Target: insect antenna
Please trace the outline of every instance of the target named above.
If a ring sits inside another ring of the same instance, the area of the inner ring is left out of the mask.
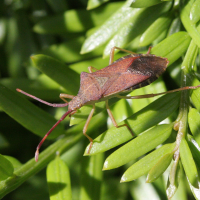
[[[36,149],[35,156],[35,161],[37,162],[38,161],[39,151],[40,148],[43,143],[50,133],[54,130],[56,126],[68,116],[73,110],[70,110],[66,112],[53,126],[46,134],[43,138],[38,145]]]
[[[39,98],[30,94],[25,92],[25,91],[22,90],[17,88],[16,90],[21,93],[27,96],[40,102],[49,106],[56,107],[63,107],[68,106],[68,103],[65,103],[61,104],[63,103],[59,104],[55,103],[50,103]]]

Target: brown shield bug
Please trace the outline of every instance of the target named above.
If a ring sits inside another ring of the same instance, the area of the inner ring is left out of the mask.
[[[116,47],[111,48],[110,58],[109,65],[101,70],[98,70],[92,67],[88,67],[90,73],[82,72],[80,76],[80,88],[77,96],[66,94],[61,93],[60,98],[66,103],[60,104],[50,103],[42,100],[19,89],[17,91],[26,95],[34,99],[50,106],[57,107],[63,107],[68,106],[68,110],[46,134],[37,147],[35,155],[35,159],[37,162],[39,154],[39,150],[42,144],[46,138],[60,122],[64,120],[67,115],[72,115],[81,107],[85,105],[92,105],[93,107],[90,113],[83,129],[83,134],[90,140],[90,145],[89,152],[91,148],[93,143],[93,139],[86,134],[87,128],[94,112],[95,108],[95,103],[101,101],[105,101],[108,114],[110,117],[114,126],[117,128],[124,126],[126,126],[133,135],[131,130],[127,124],[125,124],[118,126],[109,108],[108,99],[115,97],[128,99],[132,99],[147,98],[167,93],[170,93],[182,90],[191,89],[197,89],[200,85],[198,86],[185,87],[170,91],[156,94],[149,94],[137,96],[121,96],[120,94],[126,93],[132,90],[146,86],[150,84],[158,78],[166,69],[169,62],[168,62],[167,58],[160,57],[150,54],[150,47],[147,54],[137,54],[127,50]],[[130,54],[119,59],[113,62],[115,49],[123,51]],[[73,99],[69,102],[65,99]]]

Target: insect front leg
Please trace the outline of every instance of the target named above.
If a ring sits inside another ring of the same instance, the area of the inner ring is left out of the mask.
[[[68,103],[68,102],[65,98],[69,99],[73,99],[74,97],[74,95],[64,94],[66,93],[62,93],[58,96],[65,102]]]
[[[90,143],[90,144],[88,151],[88,155],[89,153],[93,143],[93,139],[89,136],[86,134],[87,129],[90,121],[93,115],[95,109],[95,105],[93,105],[93,107],[91,111],[85,124],[83,130],[83,134],[89,139]]]
[[[133,137],[134,135],[134,134],[131,129],[127,124],[125,124],[118,126],[116,120],[115,120],[113,115],[110,109],[108,104],[108,100],[104,101],[106,102],[106,107],[109,117],[110,117],[113,124],[116,128],[120,128],[121,127],[126,126],[132,135]]]
[[[90,73],[93,73],[93,70],[97,71],[99,70],[91,66],[89,66],[88,69]]]
[[[109,65],[113,63],[114,57],[114,51],[117,49],[124,52],[131,54],[136,54],[136,53],[125,49],[114,46],[111,50],[110,55]],[[150,46],[147,52],[147,54],[151,54],[150,53],[152,47]]]

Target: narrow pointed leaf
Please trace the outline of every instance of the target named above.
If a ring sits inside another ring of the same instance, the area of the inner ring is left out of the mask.
[[[128,23],[127,22],[124,26],[117,30],[117,32],[109,42],[106,46],[104,52],[104,57],[108,56],[110,53],[110,49],[114,46],[120,47],[123,48],[127,45],[135,38],[136,38],[142,34],[143,34],[146,29],[161,15],[167,12],[171,7],[171,2],[165,2],[165,3],[153,6],[148,8],[134,9],[135,13]],[[136,27],[140,27],[139,29]],[[120,39],[123,38],[123,40]]]
[[[184,170],[189,180],[189,181],[193,187],[198,188],[198,174],[195,162],[194,161],[194,160],[189,147],[187,141],[183,138],[180,145],[180,155]]]
[[[191,22],[195,24],[196,23],[200,20],[200,11],[199,13],[200,7],[200,0],[196,0],[192,5],[190,12],[190,20],[193,21]]]
[[[168,177],[167,189],[166,191],[168,199],[171,199],[173,197],[177,190],[179,186],[183,172],[182,167],[181,169],[181,165],[179,161],[175,162],[173,162],[173,164],[171,166],[169,178]]]
[[[36,55],[31,57],[35,67],[36,67],[41,71],[51,78],[66,89],[70,94],[76,94],[79,88],[79,81],[80,79],[78,74],[64,64],[53,58],[48,56],[42,55]]]
[[[190,20],[190,11],[192,7],[192,5],[194,1],[195,0],[192,0],[188,1],[183,1],[185,2],[181,11],[181,16],[180,14],[181,20],[185,28],[194,41],[199,48],[200,46],[200,26],[195,27],[197,26]]]
[[[191,98],[193,103],[198,111],[200,112],[200,88],[197,89],[193,90],[192,91]],[[195,86],[199,85],[200,83],[198,79],[196,78],[194,78],[193,81],[192,85]]]
[[[152,49],[151,53],[160,56],[168,58],[169,62],[169,64],[171,64],[181,57],[186,51],[190,43],[191,39],[188,33],[186,32],[180,31],[182,32],[175,33],[164,40],[154,47]],[[171,45],[168,45],[169,44]]]
[[[60,61],[67,63],[76,63],[69,66],[80,65],[81,65],[81,62],[77,62],[79,61],[92,62],[92,59],[102,55],[102,49],[100,48],[90,53],[82,55],[80,53],[81,46],[85,39],[84,35],[80,37],[77,37],[68,41],[62,43],[56,44],[51,45],[49,48],[46,48],[40,53],[51,56],[59,60]],[[88,64],[87,67],[91,65],[93,64]],[[77,67],[75,68],[79,68],[81,67]],[[81,66],[82,72],[83,70]]]
[[[189,125],[191,132],[193,135],[199,146],[200,146],[200,122],[199,124],[200,120],[200,114],[195,108],[191,108],[188,115],[188,119]]]
[[[43,137],[48,130],[56,123],[56,120],[50,115],[33,104],[19,94],[8,89],[4,86],[0,85],[0,107],[10,116],[26,128],[34,133]],[[52,133],[49,137],[49,139],[55,138],[56,137],[61,134],[64,134],[64,129],[62,125],[63,124],[59,124]]]
[[[165,155],[164,155],[154,166],[149,172],[146,180],[146,183],[150,183],[153,182],[163,174],[166,169],[167,169],[171,162],[172,161],[173,153],[169,153]]]
[[[199,200],[200,198],[200,190],[196,188],[193,186],[192,185],[189,181],[188,181],[190,188],[196,200]]]
[[[150,0],[152,1],[144,0],[134,0],[132,4],[131,3],[131,7],[135,8],[139,8],[148,7],[161,3],[163,3],[163,1],[159,0]]]
[[[150,170],[162,157],[164,155],[172,152],[175,147],[175,146],[174,142],[173,144],[166,144],[152,152],[141,159],[135,163],[130,167],[129,167],[123,175],[121,179],[121,182],[126,182],[134,180],[138,178],[143,175],[147,174]]]
[[[48,167],[47,168],[47,179],[50,197],[50,200],[71,200],[72,198],[71,186],[70,175],[69,170],[66,164],[58,157],[56,157],[56,159],[49,163]]]
[[[132,17],[140,11],[138,9],[133,10],[133,9],[129,7],[131,0],[128,0],[123,6],[106,21],[96,32],[86,39],[82,47],[81,52],[83,54],[89,52],[98,47],[104,44],[111,37],[125,24],[130,21],[131,21]]]
[[[134,134],[137,135],[151,127],[156,125],[158,123],[163,120],[168,116],[174,111],[177,109],[180,95],[176,93],[177,94],[173,93],[175,94],[166,95],[158,99],[144,108],[133,115],[123,122],[122,121],[119,125],[124,123],[128,124],[131,128]],[[129,140],[132,139],[132,136],[127,127],[121,127],[119,128],[113,127],[99,136],[95,139],[89,154],[88,153],[89,144],[87,147],[85,151],[84,155],[92,155],[98,153],[103,152]]]
[[[109,170],[115,168],[116,168],[125,164],[132,160],[133,160],[141,156],[150,151],[156,147],[160,144],[161,144],[169,137],[172,132],[172,124],[165,124],[163,125],[159,125],[143,133],[128,143],[124,145],[109,156],[105,161],[103,169],[105,170]]]
[[[104,154],[99,154],[89,157],[83,157],[82,161],[81,178],[81,179],[80,200],[93,199],[97,200],[100,199],[101,188],[102,180],[102,176],[103,174],[102,169],[104,158]]]
[[[93,9],[99,6],[108,1],[110,0],[88,0],[87,9],[88,10]]]
[[[45,34],[61,34],[69,32],[75,33],[82,32],[86,31],[94,26],[98,26],[100,25],[111,16],[113,10],[116,10],[122,6],[122,2],[113,2],[115,3],[108,4],[91,11],[88,11],[84,9],[72,9],[67,11],[62,14],[57,14],[57,15],[46,18],[38,22],[33,28],[34,31],[38,33]]]
[[[9,146],[9,142],[7,140],[0,131],[0,149],[1,149],[5,148]]]
[[[199,168],[200,170],[200,159],[199,161],[200,153],[200,148],[198,144],[194,138],[190,135],[188,135],[188,144],[189,146],[193,157],[196,165],[198,170]]]
[[[14,169],[14,171],[18,169],[22,166],[22,162],[21,164],[20,161],[15,158],[10,156],[5,156],[4,154],[4,156],[12,165]]]
[[[175,18],[174,18],[172,22],[168,31],[168,36],[169,36],[175,33],[180,32],[181,28],[181,21],[179,17]]]
[[[9,160],[4,157],[4,156],[0,154],[0,181],[7,179],[8,177],[13,175],[14,170],[13,166]]]
[[[146,46],[150,44],[156,39],[159,37],[162,32],[168,29],[170,24],[172,20],[172,16],[170,16],[169,14],[167,15],[162,16],[159,18],[151,25],[146,30],[142,35],[140,39],[140,44],[138,45],[142,46]]]
[[[48,3],[51,8],[54,12],[59,13],[63,12],[68,9],[67,1],[63,0],[53,1],[55,0],[47,0]]]

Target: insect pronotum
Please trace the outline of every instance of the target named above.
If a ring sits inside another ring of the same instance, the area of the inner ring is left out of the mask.
[[[72,115],[81,107],[85,105],[92,105],[93,107],[84,126],[83,130],[83,134],[90,140],[89,152],[91,148],[93,143],[93,139],[86,134],[89,123],[93,115],[95,108],[95,103],[101,101],[105,101],[108,114],[112,121],[113,125],[117,128],[124,126],[128,128],[131,134],[133,134],[129,126],[125,124],[118,126],[110,110],[108,103],[108,99],[115,97],[127,99],[136,99],[153,97],[155,96],[178,91],[190,89],[197,89],[200,85],[196,86],[190,86],[177,89],[166,92],[159,93],[155,94],[149,94],[137,96],[121,96],[120,93],[126,93],[132,90],[146,86],[150,84],[158,78],[166,69],[169,62],[168,62],[167,58],[160,57],[150,54],[151,47],[146,54],[137,54],[127,50],[116,47],[113,47],[111,50],[109,64],[108,66],[100,70],[98,70],[93,67],[88,67],[89,73],[82,72],[80,76],[80,88],[77,96],[66,94],[61,93],[60,98],[66,103],[60,104],[54,103],[50,103],[40,99],[19,89],[17,91],[26,95],[38,101],[50,106],[55,107],[63,107],[68,106],[68,110],[54,125],[46,134],[39,144],[36,149],[35,156],[35,160],[38,162],[39,150],[44,141],[47,137],[54,129],[60,122],[64,120],[67,115]],[[119,59],[113,62],[114,58],[114,53],[115,49],[123,51],[130,54]],[[69,102],[65,99],[73,99]]]

